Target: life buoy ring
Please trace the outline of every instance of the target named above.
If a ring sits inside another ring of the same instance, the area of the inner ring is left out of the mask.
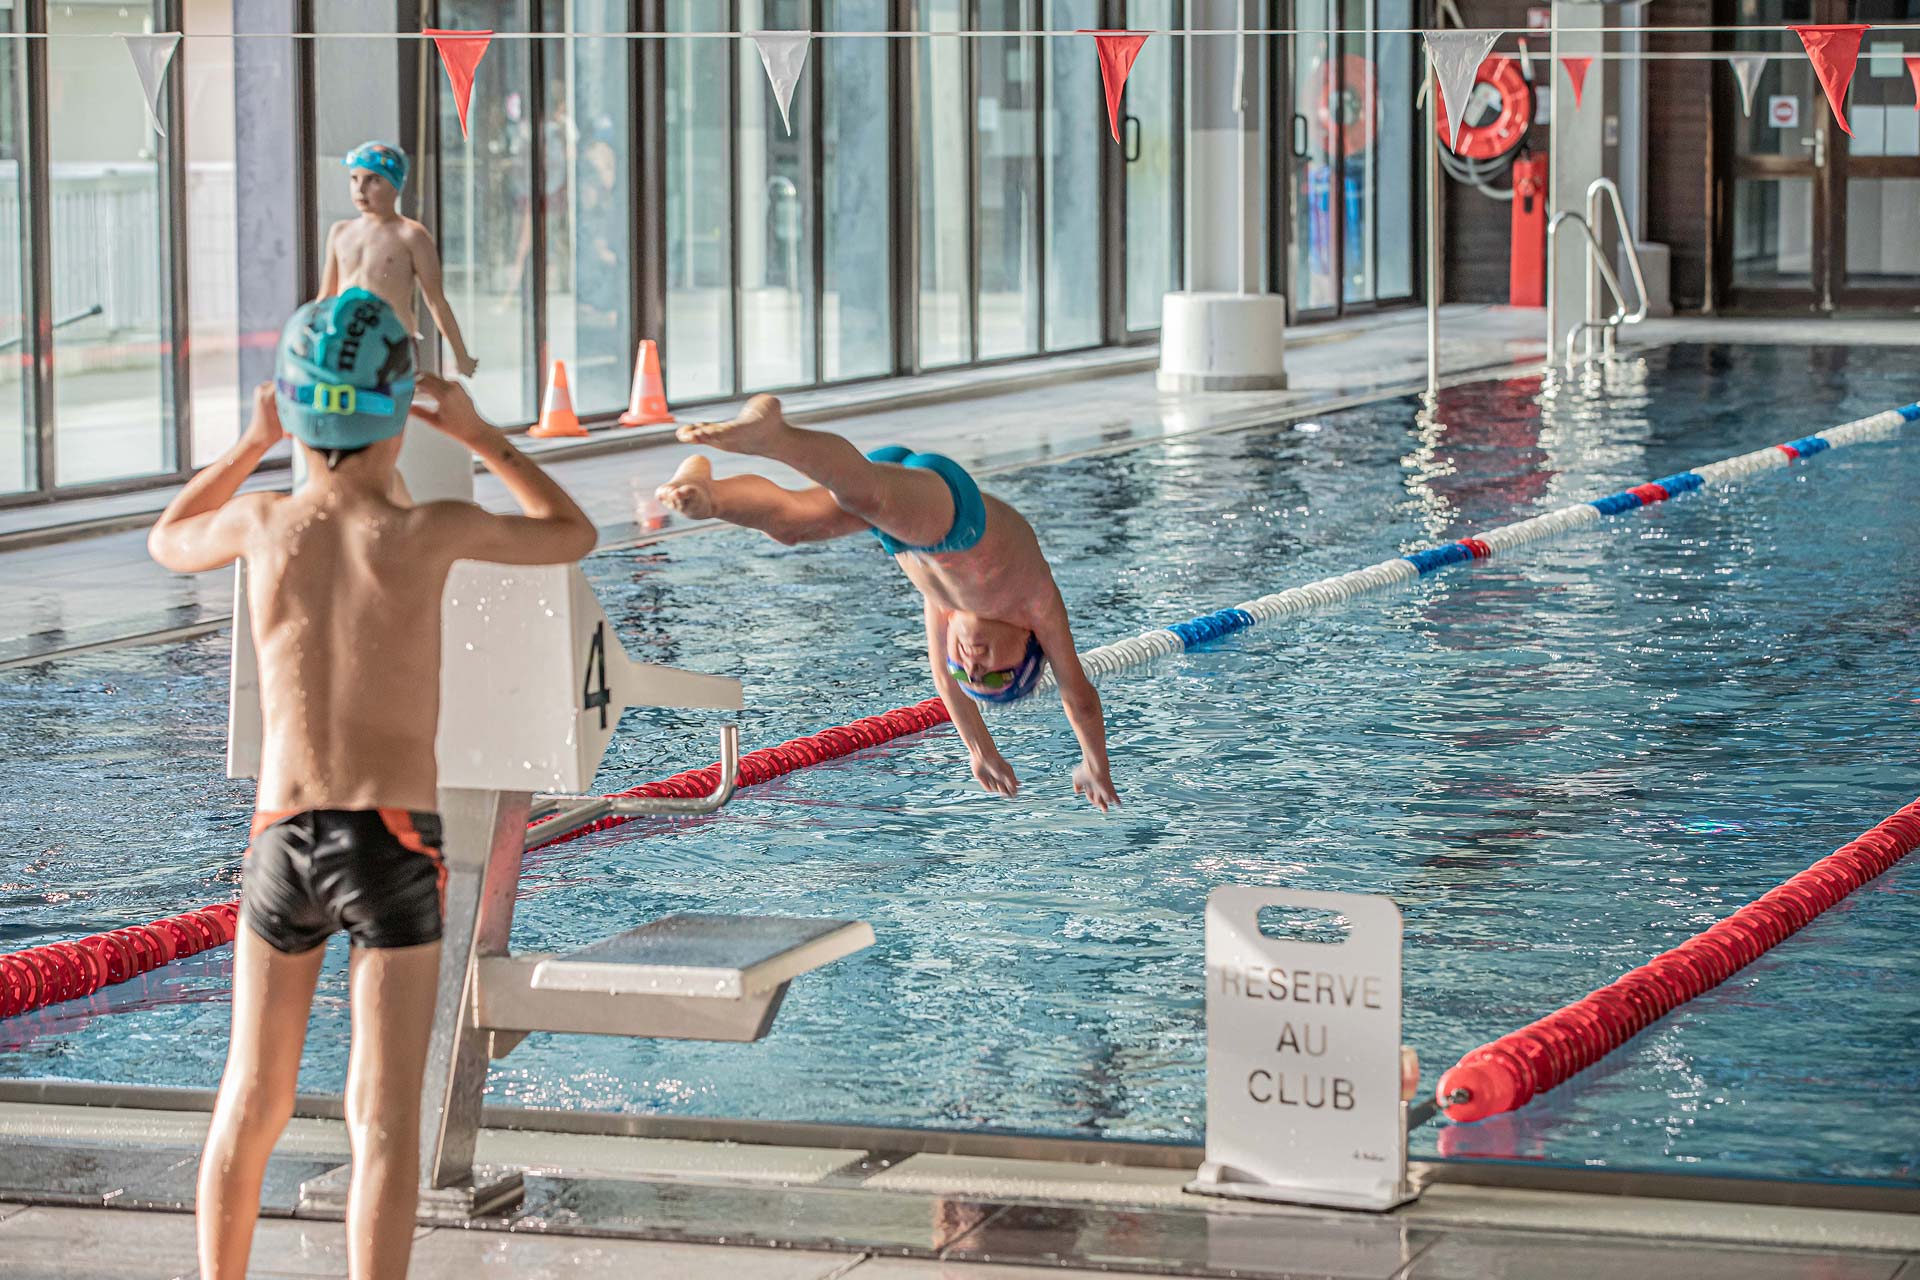
[[[1330,64],[1323,60],[1315,67],[1309,82],[1309,99],[1314,102],[1317,121],[1323,136],[1322,150],[1332,152],[1337,122],[1344,156],[1357,156],[1369,148],[1373,139],[1377,114],[1375,91],[1376,71],[1371,61],[1357,54],[1344,54],[1341,60],[1341,78],[1338,94],[1328,73]]]
[[[1453,154],[1467,160],[1486,161],[1504,157],[1522,144],[1534,118],[1533,88],[1522,75],[1517,60],[1506,57],[1491,57],[1482,61],[1477,70],[1467,109],[1469,118],[1463,120]],[[1494,119],[1477,124],[1471,123],[1475,102],[1484,97],[1480,85],[1489,85],[1499,98],[1499,111]],[[1449,127],[1445,113],[1436,113],[1436,126],[1442,145],[1448,145]]]

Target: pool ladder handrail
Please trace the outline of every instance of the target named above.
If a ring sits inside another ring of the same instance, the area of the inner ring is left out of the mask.
[[[1587,334],[1585,361],[1595,357],[1590,331],[1598,329],[1602,334],[1601,359],[1611,359],[1615,353],[1618,327],[1643,321],[1649,313],[1648,296],[1641,264],[1617,185],[1602,175],[1588,186],[1585,216],[1570,210],[1561,210],[1550,221],[1547,233],[1547,283],[1548,359],[1550,364],[1562,339],[1555,286],[1555,240],[1562,223],[1570,221],[1578,226],[1585,238],[1587,271],[1586,304],[1582,321],[1564,333],[1564,366],[1570,368],[1575,364],[1574,347],[1576,339]],[[1600,218],[1602,196],[1610,203],[1637,297],[1636,308],[1629,313],[1624,293],[1594,229]],[[1596,281],[1604,281],[1615,303],[1613,314],[1601,319],[1595,314]]]
[[[738,726],[727,723],[720,728],[720,778],[713,791],[702,797],[638,797],[544,794],[533,797],[532,813],[540,818],[527,829],[526,847],[530,850],[568,836],[605,816],[693,816],[715,813],[732,799],[738,784],[740,754]]]

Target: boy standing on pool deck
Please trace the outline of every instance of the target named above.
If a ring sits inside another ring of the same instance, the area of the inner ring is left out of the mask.
[[[1110,778],[1101,701],[1078,660],[1064,603],[1031,526],[1010,506],[982,492],[964,468],[947,457],[890,446],[865,456],[841,436],[790,426],[774,397],[759,394],[732,423],[682,425],[680,440],[785,463],[815,482],[812,488],[794,492],[754,475],[715,479],[706,457],[690,457],[656,494],[662,503],[694,519],[716,518],[763,531],[789,546],[871,530],[923,596],[929,661],[934,683],[971,757],[973,775],[984,789],[1011,798],[1019,782],[969,699],[1005,704],[1032,693],[1047,663],[1053,667],[1065,711],[1083,756],[1073,773],[1074,790],[1103,811],[1119,803]]]
[[[202,1276],[215,1280],[244,1275],[268,1156],[292,1112],[309,1012],[328,937],[343,927],[350,936],[351,1051],[344,1105],[354,1161],[348,1216],[350,1273],[359,1280],[405,1276],[416,1218],[420,1095],[439,965],[444,880],[438,849],[436,742],[443,586],[456,559],[527,565],[574,562],[594,547],[595,527],[560,487],[479,416],[460,386],[420,374],[430,405],[416,404],[412,336],[386,302],[361,288],[302,306],[282,333],[274,382],[257,388],[251,425],[225,457],[197,474],[163,513],[148,539],[153,557],[174,572],[199,572],[246,561],[264,726],[258,792],[235,947],[232,1038],[199,1177],[197,1208]],[[473,450],[519,503],[524,515],[498,516],[464,501],[408,505],[393,498],[395,468],[408,412]],[[236,492],[284,432],[298,441],[309,462],[307,482],[294,494]]]
[[[335,223],[328,234],[319,298],[330,298],[355,285],[384,298],[412,337],[418,338],[413,300],[416,281],[438,328],[451,348],[459,375],[471,378],[478,363],[467,351],[459,325],[444,294],[441,263],[432,236],[422,224],[397,213],[397,203],[410,169],[407,157],[398,147],[376,141],[360,144],[342,161],[349,170],[352,199],[361,216]]]

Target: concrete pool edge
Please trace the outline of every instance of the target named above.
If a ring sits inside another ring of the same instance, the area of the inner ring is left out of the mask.
[[[1202,1150],[1185,1144],[1038,1137],[972,1132],[487,1107],[482,1118],[486,1159],[558,1174],[665,1177],[693,1185],[717,1181],[853,1187],[961,1197],[987,1196],[1220,1215],[1273,1212],[1367,1219],[1373,1215],[1218,1201],[1200,1202],[1182,1190]],[[1415,1161],[1411,1169],[1424,1197],[1389,1217],[1425,1224],[1700,1240],[1791,1248],[1833,1247],[1920,1252],[1920,1187],[1560,1167],[1521,1161]],[[127,1147],[196,1146],[212,1101],[212,1091],[0,1079],[0,1140],[27,1138]],[[300,1095],[294,1127],[279,1150],[314,1155],[344,1155],[341,1100],[332,1095]]]

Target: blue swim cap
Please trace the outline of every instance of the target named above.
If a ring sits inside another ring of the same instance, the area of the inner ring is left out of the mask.
[[[357,449],[397,435],[403,430],[415,391],[413,340],[385,300],[357,286],[336,296],[309,302],[298,309],[283,330],[276,358],[276,395],[282,423],[291,436],[316,449]]]
[[[342,163],[350,170],[367,170],[387,179],[397,192],[404,189],[409,170],[409,161],[401,148],[377,141],[370,141],[360,145],[347,154]]]
[[[949,669],[964,692],[978,701],[1001,704],[1014,702],[1030,694],[1037,685],[1045,666],[1045,655],[1036,637],[1030,633],[1025,654],[1016,666],[1005,671],[987,673],[982,680],[993,680],[999,687],[987,687],[972,683],[963,669],[949,660]]]

